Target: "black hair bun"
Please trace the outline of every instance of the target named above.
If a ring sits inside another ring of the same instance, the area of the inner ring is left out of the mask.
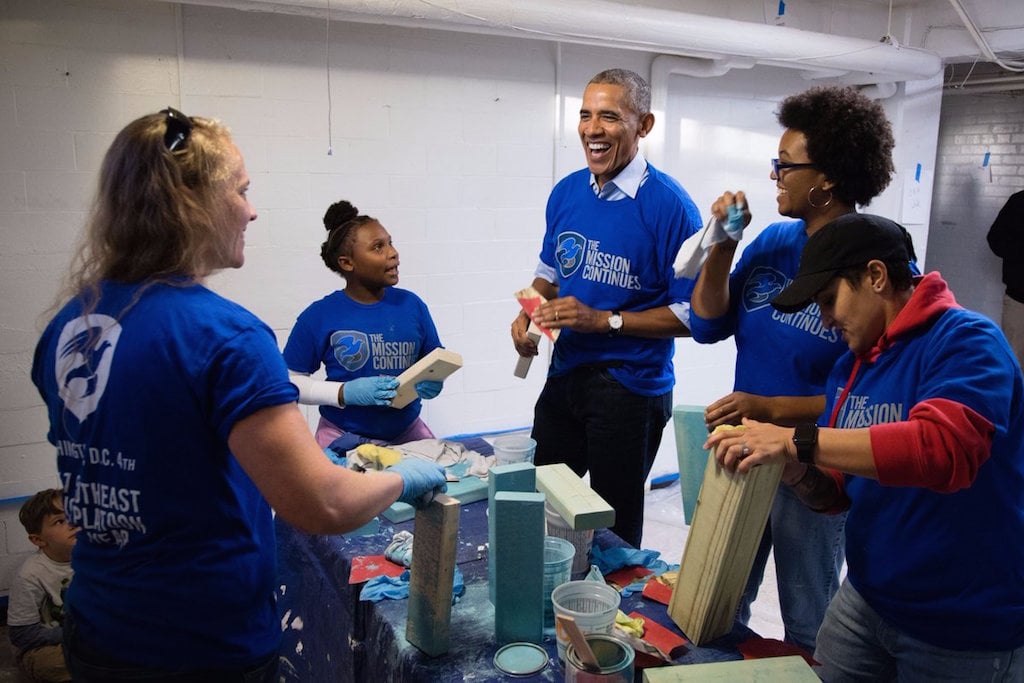
[[[342,200],[331,205],[324,214],[323,221],[325,229],[329,232],[338,226],[342,225],[358,216],[358,209],[348,201]]]

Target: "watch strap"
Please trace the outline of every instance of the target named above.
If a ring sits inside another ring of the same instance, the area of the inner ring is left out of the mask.
[[[794,433],[793,440],[796,447],[798,461],[807,464],[813,464],[814,460],[814,455],[817,447],[818,433],[818,425],[813,423],[803,423],[796,425]]]

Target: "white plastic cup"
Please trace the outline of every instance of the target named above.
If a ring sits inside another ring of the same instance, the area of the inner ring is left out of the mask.
[[[569,636],[557,623],[557,615],[572,616],[580,630],[585,634],[611,634],[621,599],[620,594],[612,587],[602,582],[585,580],[573,580],[555,587],[552,592],[551,599],[556,620],[557,647],[559,660],[564,662]]]
[[[594,529],[578,530],[573,530],[557,511],[549,503],[545,503],[546,525],[546,535],[564,539],[573,544],[575,551],[571,572],[574,578],[584,575],[589,570],[591,561],[591,553],[594,534]]]
[[[524,462],[532,462],[536,448],[536,441],[529,436],[521,435],[507,435],[495,439],[493,444],[496,465],[500,465]]]
[[[543,588],[544,610],[544,626],[549,628],[554,626],[554,613],[551,598],[551,593],[555,587],[570,580],[575,549],[571,543],[561,538],[546,536],[544,542],[544,567]]]

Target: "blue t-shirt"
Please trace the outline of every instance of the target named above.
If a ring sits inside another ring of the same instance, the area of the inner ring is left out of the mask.
[[[691,329],[694,339],[700,343],[713,343],[734,335],[737,350],[734,383],[734,390],[765,396],[814,396],[823,394],[825,381],[835,362],[848,348],[838,332],[823,325],[818,305],[813,304],[796,313],[782,313],[771,307],[771,301],[797,274],[802,250],[808,239],[803,220],[774,223],[768,226],[746,247],[729,277],[730,307],[726,314],[716,319],[704,319],[691,311]]]
[[[309,305],[299,316],[283,350],[288,369],[310,375],[324,366],[327,380],[343,382],[362,377],[381,375],[397,376],[429,352],[441,346],[437,331],[425,303],[412,292],[394,287],[388,287],[381,301],[371,304],[356,302],[341,289]],[[402,409],[376,406],[320,406],[320,414],[339,428],[373,438],[388,441],[399,436],[416,420],[421,410],[421,401],[417,399]]]
[[[602,310],[639,311],[690,301],[694,281],[674,277],[674,260],[683,241],[702,227],[699,212],[690,197],[675,180],[648,165],[648,179],[640,186],[635,199],[608,201],[598,198],[590,187],[590,170],[579,169],[559,182],[549,197],[546,214],[547,228],[539,260],[556,272],[559,297],[574,296],[590,307]],[[581,364],[622,362],[608,371],[629,390],[640,395],[655,396],[670,391],[674,383],[672,360],[675,340],[642,338],[629,335],[586,334],[563,328],[556,344],[548,376],[563,375]]]
[[[227,439],[236,423],[262,409],[297,401],[271,330],[248,311],[199,285],[152,284],[146,287],[104,283],[99,304],[85,317],[79,300],[69,301],[48,325],[36,348],[32,376],[49,413],[49,441],[55,445],[68,522],[82,527],[73,552],[74,579],[65,598],[85,642],[99,652],[146,667],[207,669],[249,665],[275,652],[281,636],[275,606],[275,544],[270,507],[229,450]]]

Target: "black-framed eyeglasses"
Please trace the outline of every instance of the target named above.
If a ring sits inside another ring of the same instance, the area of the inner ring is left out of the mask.
[[[188,116],[173,108],[169,107],[159,112],[165,114],[165,119],[166,131],[164,137],[164,143],[167,149],[172,153],[180,149],[184,149],[189,139],[193,126],[192,120]]]
[[[774,175],[778,178],[782,177],[781,171],[803,168],[815,168],[817,164],[811,163],[790,163],[782,162],[777,158],[772,158],[771,162]]]

